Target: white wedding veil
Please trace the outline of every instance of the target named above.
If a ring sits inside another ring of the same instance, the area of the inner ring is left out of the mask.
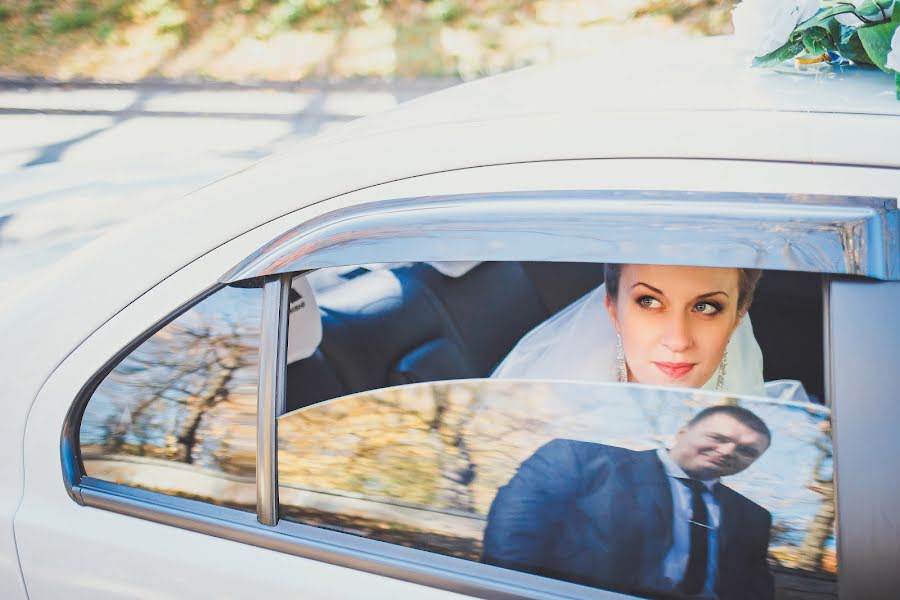
[[[523,337],[492,374],[496,378],[573,380],[597,382],[616,382],[616,334],[605,305],[606,285],[601,285],[536,327]],[[753,333],[749,314],[741,320],[727,347],[728,358],[723,391],[734,394],[765,396],[762,353]],[[703,389],[715,389],[717,372],[703,385]]]

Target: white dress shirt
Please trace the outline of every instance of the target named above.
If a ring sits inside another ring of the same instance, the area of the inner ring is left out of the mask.
[[[673,460],[666,449],[658,449],[657,453],[667,474],[673,502],[673,543],[666,555],[662,568],[663,578],[673,591],[684,577],[689,557],[690,547],[690,522],[692,515],[692,490],[677,478],[690,478]],[[713,599],[717,598],[714,591],[717,571],[718,530],[720,522],[720,508],[713,492],[714,486],[720,481],[717,479],[702,481],[706,489],[703,494],[708,513],[710,530],[709,535],[707,575],[703,592],[699,597]]]

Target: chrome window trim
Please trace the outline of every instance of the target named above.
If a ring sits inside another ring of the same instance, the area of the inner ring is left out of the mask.
[[[823,350],[824,398],[824,405],[831,408],[834,387],[832,375],[833,371],[833,366],[831,358],[832,354],[832,330],[831,307],[831,290],[832,276],[826,275],[822,278],[821,287],[822,298],[823,338]]]
[[[858,275],[890,280],[900,279],[900,225],[896,199],[852,196],[665,191],[582,190],[484,193],[388,199],[337,210],[305,222],[279,236],[222,276],[220,282],[229,283],[249,278],[333,266],[386,262],[458,260],[510,260],[676,264],[748,267]]]
[[[337,532],[283,521],[273,527],[259,524],[254,515],[250,513],[108,482],[84,476],[74,492],[84,499],[84,505],[257,547],[478,598],[489,600],[624,600],[635,597],[599,589],[428,552]]]
[[[274,526],[278,521],[277,418],[285,410],[285,376],[286,368],[289,292],[291,285],[291,274],[285,274],[264,282],[263,291],[260,333],[258,398],[257,405],[257,442],[256,465],[257,500],[257,518],[262,525]]]

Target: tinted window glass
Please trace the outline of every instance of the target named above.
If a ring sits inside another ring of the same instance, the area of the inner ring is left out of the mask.
[[[520,339],[542,322],[601,283],[604,269],[602,264],[584,263],[458,262],[383,264],[324,269],[294,280],[290,316],[286,396],[288,410],[353,393],[409,383],[467,378],[488,377]]]
[[[536,263],[494,262],[381,264],[324,269],[294,280],[290,316],[286,398],[289,411],[332,398],[402,384],[494,376],[513,377],[534,371],[527,365],[540,362],[539,375],[550,379],[615,380],[615,373],[599,363],[613,361],[592,343],[605,332],[593,330],[606,320],[608,346],[613,335],[603,304],[604,265],[595,263]],[[725,381],[730,384],[747,357],[759,367],[758,382],[735,389],[727,384],[724,390],[823,403],[824,393],[821,281],[818,274],[769,272],[762,275],[742,331],[752,341],[742,345],[744,355],[731,351],[732,367]],[[587,299],[593,320],[576,316],[577,325],[546,336],[548,324],[558,316],[574,312],[594,290],[597,297]],[[532,351],[522,354],[517,344],[538,329],[543,343],[554,348],[555,360],[536,359],[543,352],[531,342]],[[516,354],[517,360],[498,368],[510,354]],[[572,355],[582,367],[573,369]],[[763,390],[762,379],[771,384]]]
[[[538,381],[477,380],[404,386],[341,398],[286,414],[279,419],[279,477],[282,518],[388,542],[647,597],[678,596],[691,584],[694,594],[715,594],[720,598],[834,597],[836,576],[834,515],[829,412],[820,405],[651,386]],[[691,545],[704,553],[692,558]]]
[[[85,410],[80,429],[81,455],[87,476],[246,510],[255,510],[255,461],[257,388],[261,290],[224,288],[184,313],[144,342],[113,369],[93,394]]]

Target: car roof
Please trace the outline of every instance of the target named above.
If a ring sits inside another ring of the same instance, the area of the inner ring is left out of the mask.
[[[900,168],[900,109],[892,76],[872,68],[750,69],[748,57],[737,49],[732,37],[693,40],[677,47],[612,48],[612,56],[599,56],[511,72],[434,93],[349,124],[260,163],[194,197],[194,201],[212,193],[218,202],[239,202],[263,190],[274,217],[305,205],[295,192],[297,182],[314,188],[325,178],[344,182],[342,193],[411,176],[488,165],[539,161],[608,158],[667,158],[755,160]]]
[[[774,69],[750,68],[750,56],[738,48],[730,35],[694,40],[672,47],[645,44],[613,49],[614,56],[598,55],[547,66],[527,68],[434,93],[340,129],[333,139],[348,140],[355,136],[446,124],[483,123],[492,120],[528,115],[569,115],[604,112],[690,112],[735,111],[900,116],[900,103],[896,99],[892,75],[871,67],[814,65],[801,68],[787,66]]]

